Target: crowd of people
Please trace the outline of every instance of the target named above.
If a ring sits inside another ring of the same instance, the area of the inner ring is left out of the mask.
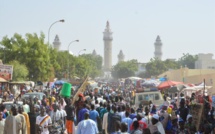
[[[194,93],[188,100],[186,97],[180,99],[178,107],[176,103],[178,99],[170,98],[167,93],[163,96],[166,103],[159,108],[154,105],[151,101],[146,105],[140,104],[138,108],[133,107],[132,103],[132,99],[136,95],[124,93],[126,90],[119,92],[113,89],[111,95],[108,88],[101,93],[94,93],[88,89],[83,93],[78,93],[78,98],[70,97],[72,98],[65,98],[51,92],[45,92],[46,94],[41,101],[36,96],[35,98],[23,99],[23,105],[19,105],[14,99],[14,103],[8,111],[3,104],[4,100],[2,102],[0,106],[0,134],[74,134],[209,134],[213,133],[214,124],[215,120],[213,115],[215,110],[209,106],[207,113],[204,117],[203,123],[198,127],[193,121],[193,117],[190,112],[191,105],[196,105],[191,103],[193,100]],[[130,91],[135,92],[132,88]],[[130,100],[126,97],[132,98]]]

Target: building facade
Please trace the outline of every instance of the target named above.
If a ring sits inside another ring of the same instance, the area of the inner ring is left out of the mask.
[[[112,36],[112,32],[110,28],[109,22],[107,20],[106,27],[106,28],[104,32],[103,33],[104,49],[104,71],[111,71],[112,65],[112,42],[113,38]]]
[[[207,54],[198,54],[198,59],[195,63],[195,68],[198,69],[215,69],[215,59],[213,59],[213,54],[209,54],[211,53]]]
[[[158,35],[154,44],[155,50],[154,54],[154,58],[156,58],[160,60],[162,60],[162,43],[159,35]]]

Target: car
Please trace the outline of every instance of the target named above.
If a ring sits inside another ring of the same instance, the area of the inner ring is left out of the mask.
[[[13,104],[15,104],[14,101],[5,101],[7,102],[3,102],[3,104],[7,110],[8,111],[10,111]],[[18,101],[15,103],[19,106],[22,106],[23,104],[23,102],[22,101]]]
[[[33,98],[37,97],[39,100],[42,100],[44,95],[47,96],[42,92],[30,92],[32,93],[27,93],[23,95],[22,94],[22,99],[26,99]]]

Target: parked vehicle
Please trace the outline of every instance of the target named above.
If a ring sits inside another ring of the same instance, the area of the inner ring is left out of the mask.
[[[150,101],[159,109],[160,106],[163,105],[164,101],[163,97],[160,91],[156,88],[145,88],[147,89],[143,89],[143,90],[136,93],[135,98],[135,107],[138,108],[140,104],[145,105],[143,104],[147,105],[149,102]]]
[[[7,110],[8,111],[10,111],[11,108],[14,103],[15,105],[14,101],[6,101],[8,102],[3,102],[3,104]],[[18,106],[22,106],[23,104],[23,102],[21,101],[17,101],[16,103]]]

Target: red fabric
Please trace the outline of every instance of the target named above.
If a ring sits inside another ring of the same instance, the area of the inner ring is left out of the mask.
[[[147,124],[144,122],[140,120],[139,122],[138,120],[139,124],[139,129],[142,131],[147,128],[148,128]],[[130,130],[134,130],[133,126],[133,122],[131,126],[130,125]]]
[[[159,84],[157,88],[160,89],[164,89],[172,87],[170,86],[180,85],[178,84],[183,84],[183,82],[172,81],[168,80],[169,81],[165,81],[160,84]]]

